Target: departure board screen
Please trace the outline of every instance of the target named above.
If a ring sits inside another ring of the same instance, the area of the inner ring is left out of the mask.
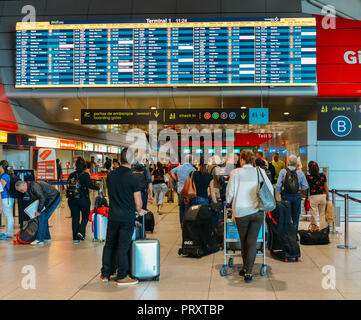
[[[259,86],[307,86],[316,85],[316,20],[312,18],[305,18],[212,19],[147,19],[140,21],[60,21],[25,23],[16,23],[16,88],[53,87],[138,87]]]

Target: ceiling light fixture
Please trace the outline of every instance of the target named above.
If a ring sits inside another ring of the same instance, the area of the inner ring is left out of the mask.
[[[158,108],[154,106],[152,106],[152,107],[150,108],[154,110]]]
[[[76,121],[79,121],[79,118],[75,118],[72,120]]]
[[[62,107],[63,110],[69,110],[69,107]]]
[[[248,108],[246,106],[242,106],[241,109],[243,109],[243,110]]]
[[[289,114],[291,113],[287,112],[282,113],[287,116],[287,115],[291,115]]]

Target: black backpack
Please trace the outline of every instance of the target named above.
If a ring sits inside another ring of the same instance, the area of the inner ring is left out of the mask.
[[[72,177],[67,180],[66,191],[66,197],[70,199],[80,199],[84,190],[84,186],[81,185],[80,181],[80,177],[82,173],[80,174],[75,173]]]
[[[15,185],[17,182],[21,180],[19,177],[14,174],[10,173],[9,172],[10,180],[10,187],[9,189],[7,183],[5,186],[6,190],[9,194],[11,198],[20,198],[22,197],[21,193],[16,190]]]
[[[39,226],[38,218],[36,217],[28,221],[25,221],[23,226],[21,230],[16,234],[16,240],[14,240],[14,244],[29,244],[35,240],[36,238]]]
[[[286,174],[283,184],[284,188],[284,191],[289,194],[294,194],[298,193],[299,189],[299,185],[297,173],[297,169],[291,171],[289,168],[286,168],[287,173]]]

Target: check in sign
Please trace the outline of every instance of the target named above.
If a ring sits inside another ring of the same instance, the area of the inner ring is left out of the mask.
[[[318,110],[317,133],[318,140],[361,140],[361,103],[318,103]]]

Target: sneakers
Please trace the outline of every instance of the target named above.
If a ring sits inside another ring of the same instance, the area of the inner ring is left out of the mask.
[[[37,240],[35,240],[29,244],[32,245],[43,245],[44,243],[45,242],[41,242]]]
[[[126,286],[138,284],[139,281],[131,278],[129,276],[125,277],[127,278],[121,279],[116,280],[117,285],[120,286]]]
[[[245,276],[245,270],[243,269],[242,268],[239,272],[240,277],[241,276]]]
[[[81,240],[85,240],[84,234],[83,236],[79,231],[77,234],[77,235],[80,239]]]
[[[101,281],[105,283],[109,282],[109,278],[107,278],[102,275],[100,275],[100,277]]]
[[[245,274],[244,277],[245,282],[248,283],[252,282],[253,278],[251,274]]]
[[[7,234],[1,234],[0,236],[0,240],[8,240],[13,238],[10,236],[5,235]]]
[[[81,240],[74,240],[74,244],[78,244],[80,241]]]

